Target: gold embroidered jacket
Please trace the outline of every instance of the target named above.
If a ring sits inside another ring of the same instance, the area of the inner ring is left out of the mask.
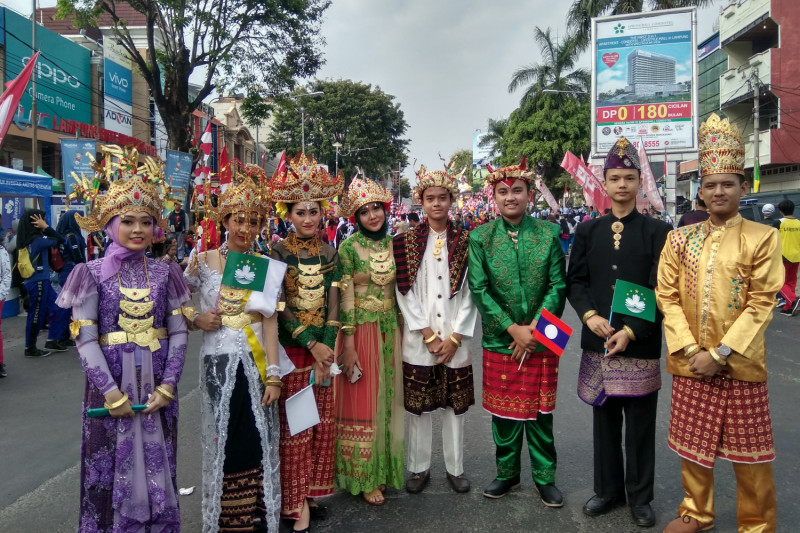
[[[774,228],[746,220],[738,215],[721,227],[712,226],[710,220],[671,231],[661,255],[656,292],[659,307],[664,315],[664,326],[668,352],[667,371],[675,375],[696,377],[689,369],[689,359],[683,349],[695,343],[705,349],[714,348],[721,343],[733,349],[725,369],[731,378],[753,382],[766,381],[766,355],[764,333],[772,317],[776,295],[783,283],[784,276],[778,232]]]

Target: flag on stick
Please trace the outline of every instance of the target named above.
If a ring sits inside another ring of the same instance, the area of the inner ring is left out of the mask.
[[[537,323],[532,336],[539,342],[554,352],[560,357],[562,354],[569,340],[572,330],[569,326],[557,317],[545,309],[542,309],[542,313]]]
[[[225,268],[223,274],[221,283],[226,286],[234,288],[246,289],[254,291],[263,291],[264,286],[269,263],[267,259],[262,257],[229,251]]]
[[[756,158],[754,165],[754,184],[753,182],[754,192],[755,193],[759,192],[760,182],[760,167],[758,158]]]
[[[654,290],[642,286],[637,284],[618,279],[615,284],[611,312],[631,316],[637,317],[650,322],[654,322],[656,315],[656,300]]]
[[[12,120],[17,111],[18,105],[31,77],[35,65],[40,52],[36,52],[28,61],[24,68],[16,78],[6,83],[6,89],[0,97],[0,146],[3,141]],[[32,120],[36,122],[37,118],[33,116]]]

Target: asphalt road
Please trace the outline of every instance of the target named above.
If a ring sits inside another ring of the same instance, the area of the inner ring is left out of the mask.
[[[454,494],[445,479],[440,433],[435,425],[432,481],[421,495],[410,495],[401,490],[388,490],[384,507],[370,507],[359,498],[340,491],[322,503],[331,507],[330,519],[315,524],[314,532],[373,532],[414,531],[465,532],[516,531],[559,532],[616,532],[641,531],[632,524],[627,507],[598,518],[584,517],[580,508],[592,494],[591,409],[579,400],[575,392],[580,350],[576,333],[562,358],[555,428],[559,464],[556,482],[565,494],[565,506],[560,509],[545,508],[538,499],[530,476],[523,475],[523,488],[499,500],[487,500],[480,492],[495,477],[494,454],[489,415],[480,407],[479,338],[475,343],[476,405],[466,414],[465,469],[474,486],[468,494]],[[78,513],[80,410],[84,375],[74,350],[34,361],[23,357],[24,318],[11,318],[2,321],[8,377],[0,382],[0,533],[75,531]],[[800,426],[797,421],[798,389],[800,382],[800,319],[776,315],[768,330],[769,385],[777,458],[774,464],[778,499],[778,531],[794,531],[800,521],[800,508],[795,504],[800,497],[796,480],[800,478]],[[179,387],[181,406],[179,435],[178,480],[181,487],[196,487],[194,494],[180,497],[184,532],[200,532],[200,467],[198,382],[199,364],[196,356],[189,355]],[[671,377],[665,373],[659,404],[655,501],[658,532],[674,517],[682,495],[679,458],[666,445]],[[717,532],[736,532],[735,510],[737,501],[732,466],[721,460],[716,467]],[[201,334],[191,334],[188,353],[198,354]],[[568,305],[564,319],[577,330],[579,320]],[[527,458],[523,458],[523,473],[529,471]]]

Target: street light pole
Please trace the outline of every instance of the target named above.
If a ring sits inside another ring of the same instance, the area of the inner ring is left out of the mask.
[[[335,172],[334,176],[338,176],[338,161],[339,151],[342,146],[342,144],[341,143],[337,141],[332,144],[333,148],[334,146],[336,150],[335,159]]]
[[[301,104],[300,108],[301,114],[301,133],[302,141],[301,139],[302,152],[305,153],[305,144],[304,123],[305,117],[304,108]],[[302,93],[289,97],[297,101],[298,98],[319,95],[325,94],[323,91],[315,91],[308,93]]]

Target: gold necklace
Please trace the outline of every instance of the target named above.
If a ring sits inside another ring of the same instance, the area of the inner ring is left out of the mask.
[[[122,286],[122,284],[118,271],[117,276],[119,289],[123,296],[128,300],[137,301],[149,296],[151,291],[150,286],[149,274],[147,268],[145,259],[143,256],[143,262],[148,286],[145,288],[127,288]]]
[[[436,234],[436,239],[434,243],[434,248],[433,255],[435,259],[440,259],[442,249],[445,245],[445,241],[442,238],[443,235],[446,235],[446,230],[441,235],[437,232],[433,232]]]
[[[612,223],[611,228],[614,233],[613,237],[614,241],[614,250],[620,250],[620,242],[622,237],[621,234],[624,229],[624,224],[619,220]]]

